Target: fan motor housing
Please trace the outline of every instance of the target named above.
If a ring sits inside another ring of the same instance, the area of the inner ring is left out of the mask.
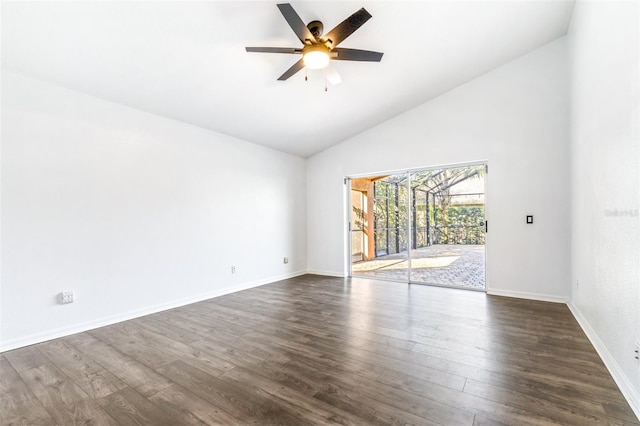
[[[315,20],[310,22],[307,25],[307,27],[311,33],[313,35],[317,38],[321,36],[323,32],[323,23],[320,21]]]

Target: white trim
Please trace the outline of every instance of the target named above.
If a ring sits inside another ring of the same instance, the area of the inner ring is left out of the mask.
[[[345,235],[346,249],[344,255],[345,267],[345,276],[353,276],[352,264],[353,266],[352,241],[353,237],[352,230],[353,225],[351,220],[352,214],[352,179],[349,177],[345,177],[345,183],[346,185],[344,195],[346,203],[346,230]]]
[[[631,382],[613,356],[609,351],[590,324],[578,308],[573,302],[569,302],[567,305],[580,326],[601,358],[623,395],[626,399],[636,416],[640,419],[640,392],[634,388]]]
[[[406,175],[406,189],[407,193],[406,212],[407,216],[406,225],[407,256],[407,270],[408,282],[411,283],[412,269],[412,246],[414,242],[412,238],[413,234],[411,230],[414,220],[414,216],[412,208],[414,202],[411,189],[412,172],[408,172]],[[396,234],[396,237],[399,241],[400,236]],[[427,209],[429,204],[427,199],[426,201]],[[374,231],[375,229],[375,219],[374,221]],[[397,194],[399,197],[399,192]],[[428,217],[428,210],[427,215]]]
[[[487,292],[488,295],[509,297],[525,299],[541,301],[557,303],[567,303],[569,298],[565,297],[545,294],[532,293],[509,290],[492,289],[488,289]]]
[[[402,284],[406,285],[413,284],[408,281],[409,280],[404,280],[396,278],[386,277],[382,276],[382,277],[371,275],[353,275],[349,278],[360,279],[378,281],[393,282],[398,284]]]
[[[417,285],[434,287],[454,289],[468,291],[472,292],[487,293],[487,290],[484,288],[477,288],[461,286],[457,286],[444,284],[424,282],[418,281],[409,281],[409,284],[413,285]]]
[[[334,271],[314,270],[309,270],[305,273],[309,274],[334,277],[342,278],[346,277],[344,273],[334,272]]]
[[[121,322],[148,315],[206,300],[271,283],[282,280],[306,274],[308,271],[298,271],[282,275],[267,278],[251,282],[227,287],[195,296],[124,313],[106,317],[68,327],[63,327],[45,332],[37,333],[3,342],[0,344],[0,352],[11,350],[74,334]]]

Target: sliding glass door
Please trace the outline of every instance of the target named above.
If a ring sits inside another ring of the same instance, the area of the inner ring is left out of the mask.
[[[401,173],[377,175],[350,179],[350,185],[351,275],[372,277],[380,279],[480,290],[485,290],[485,249],[484,182],[486,171],[486,164],[469,165],[443,168],[430,168]]]

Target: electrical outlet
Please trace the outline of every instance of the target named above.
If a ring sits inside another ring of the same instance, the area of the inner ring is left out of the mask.
[[[236,268],[235,266],[231,266],[231,273],[234,274],[236,273]]]
[[[284,264],[288,264],[289,262],[289,261],[288,257],[284,257],[283,262]]]
[[[636,360],[640,360],[640,342],[636,342],[636,347],[634,352],[635,358]]]
[[[74,292],[72,291],[64,291],[59,294],[59,303],[62,304],[66,304],[73,303],[74,301]]]

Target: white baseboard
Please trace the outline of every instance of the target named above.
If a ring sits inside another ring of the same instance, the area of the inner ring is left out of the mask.
[[[638,419],[640,419],[640,393],[634,387],[631,382],[613,356],[609,351],[598,335],[578,308],[572,301],[566,304],[579,324],[598,353],[624,396]]]
[[[568,297],[563,297],[551,295],[534,293],[514,291],[510,290],[490,289],[486,291],[488,295],[509,297],[525,299],[558,303],[568,303]]]
[[[314,270],[308,270],[307,273],[310,274],[326,276],[344,278],[346,274],[342,273],[339,273],[334,271]]]
[[[308,271],[298,271],[291,273],[267,278],[247,283],[231,286],[194,296],[173,301],[168,303],[156,305],[137,310],[131,311],[86,322],[68,327],[64,327],[6,341],[0,343],[0,352],[11,350],[78,333],[125,321],[175,308],[256,287],[282,280],[306,274]]]

